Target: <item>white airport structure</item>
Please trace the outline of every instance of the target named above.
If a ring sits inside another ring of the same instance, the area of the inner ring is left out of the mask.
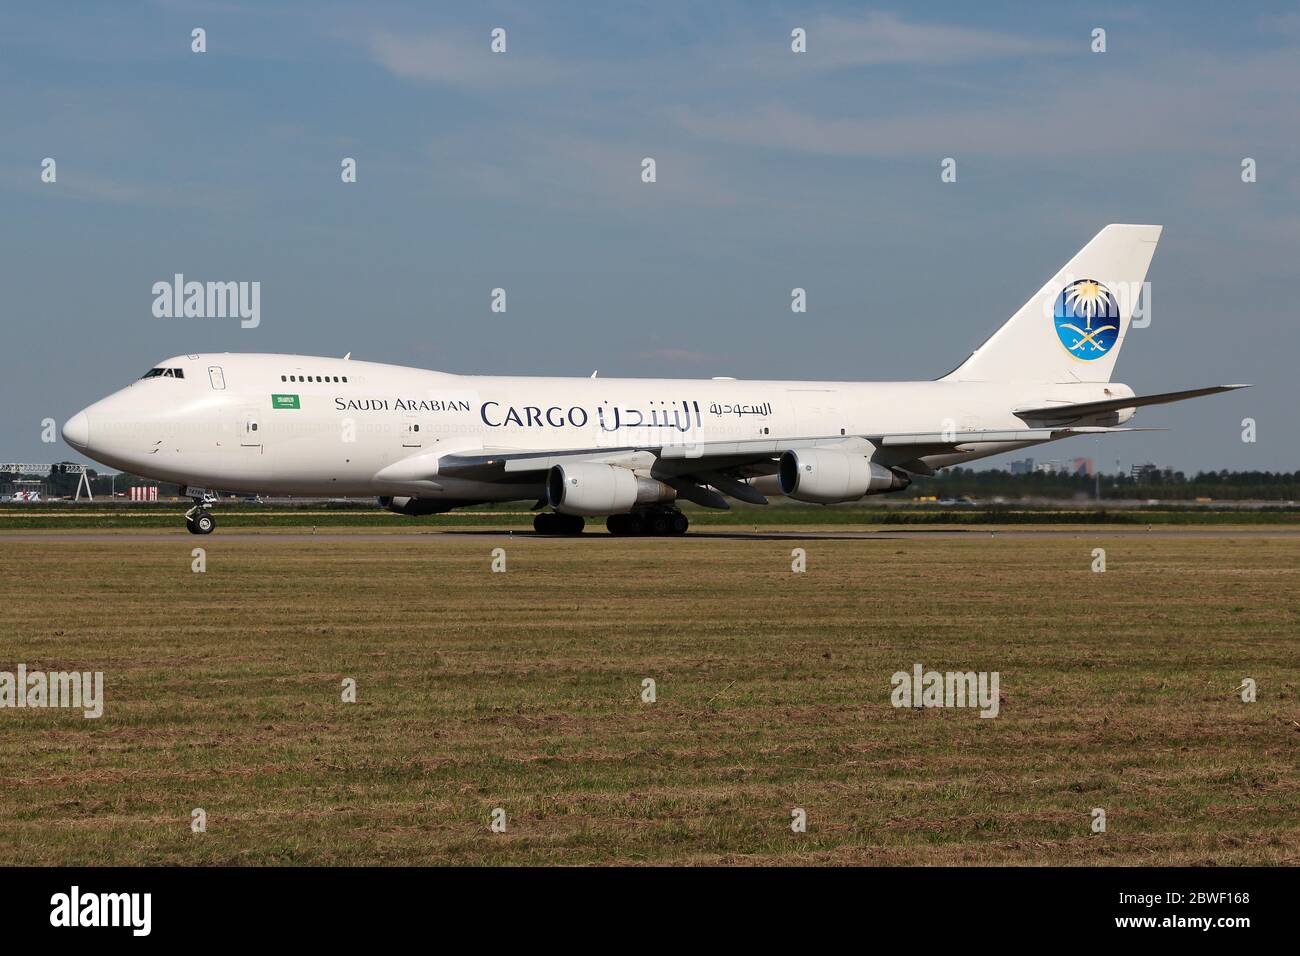
[[[1224,385],[1142,396],[1111,379],[1162,229],[1154,225],[1109,225],[1093,238],[957,368],[934,381],[858,382],[637,379],[470,376],[337,358],[267,354],[188,354],[166,360],[132,384],[77,413],[62,428],[70,446],[107,466],[184,486],[196,504],[186,515],[190,531],[208,534],[216,524],[202,497],[205,487],[252,493],[378,497],[382,506],[419,516],[484,502],[535,500],[538,532],[581,532],[585,517],[605,516],[612,534],[681,534],[688,527],[677,501],[727,509],[729,498],[761,504],[776,493],[804,502],[835,503],[906,488],[914,475],[1072,436],[1120,432],[1138,408],[1244,387]]]
[[[78,474],[79,478],[74,500],[81,501],[83,490],[88,500],[93,500],[93,495],[87,475],[86,466],[74,463],[47,463],[39,464],[14,462],[16,463],[0,463],[0,474],[27,475],[41,475],[48,476],[57,471],[68,474]],[[14,494],[15,500],[32,501],[39,500],[39,493],[24,491]]]

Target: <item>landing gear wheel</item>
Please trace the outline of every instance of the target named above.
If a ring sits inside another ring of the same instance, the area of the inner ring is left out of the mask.
[[[606,524],[607,529],[610,534],[616,536],[622,536],[627,534],[627,515],[611,515],[607,517]]]
[[[201,535],[210,534],[215,528],[215,521],[212,515],[206,511],[200,511],[196,514],[191,516],[187,516],[186,521],[187,530],[192,534]]]
[[[648,533],[658,536],[667,535],[670,530],[670,517],[662,512],[651,516],[648,522]]]
[[[671,534],[679,536],[685,534],[689,526],[689,521],[685,515],[679,512],[672,515],[671,522]]]

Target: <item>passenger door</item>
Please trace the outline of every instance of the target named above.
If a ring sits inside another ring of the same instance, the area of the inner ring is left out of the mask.
[[[260,425],[260,417],[256,407],[247,407],[241,411],[239,427],[241,446],[250,449],[255,449],[259,455],[263,452],[263,442]]]
[[[416,416],[408,415],[403,418],[402,431],[402,448],[419,448],[423,446],[423,441],[420,430],[420,424]]]

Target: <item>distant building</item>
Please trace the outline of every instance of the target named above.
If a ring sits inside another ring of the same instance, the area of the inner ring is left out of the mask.
[[[1034,470],[1034,458],[1026,458],[1024,459],[1016,460],[1009,462],[1009,470],[1011,474],[1016,475],[1031,474]]]
[[[1088,457],[1079,457],[1072,460],[1072,474],[1076,475],[1093,476],[1095,471],[1093,458]]]
[[[1138,481],[1148,480],[1159,477],[1161,473],[1160,467],[1154,463],[1134,464],[1130,471],[1130,477]]]

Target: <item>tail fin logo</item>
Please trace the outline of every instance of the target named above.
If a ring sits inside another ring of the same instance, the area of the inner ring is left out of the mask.
[[[1107,354],[1119,339],[1120,313],[1116,297],[1099,281],[1092,279],[1081,279],[1068,284],[1057,298],[1053,314],[1056,332],[1062,344],[1073,357],[1086,361],[1096,360]]]

